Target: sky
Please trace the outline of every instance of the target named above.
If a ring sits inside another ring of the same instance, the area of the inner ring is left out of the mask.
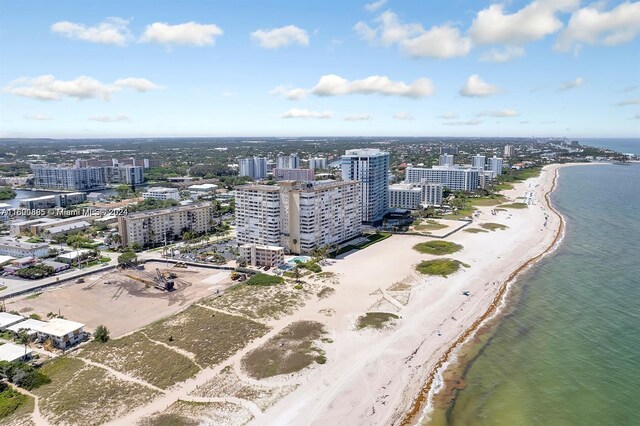
[[[111,137],[252,136],[431,136],[640,137],[640,1],[536,0],[532,1],[404,0],[322,0],[136,1],[0,0],[0,137],[95,138]]]

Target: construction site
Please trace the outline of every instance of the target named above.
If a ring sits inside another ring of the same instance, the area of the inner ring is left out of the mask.
[[[90,331],[99,325],[105,325],[110,331],[113,337],[121,336],[153,322],[183,310],[195,302],[205,297],[221,293],[233,283],[229,271],[152,261],[140,266],[106,271],[87,276],[71,284],[52,288],[42,292],[8,300],[5,307],[6,311],[16,311],[24,315],[38,314],[42,319],[53,314],[84,323]]]

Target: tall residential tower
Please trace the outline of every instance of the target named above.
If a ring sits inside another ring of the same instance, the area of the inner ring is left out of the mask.
[[[362,221],[368,223],[381,221],[389,205],[389,181],[388,177],[389,165],[389,153],[381,151],[378,149],[355,149],[346,151],[342,158],[342,180],[354,180],[360,182],[360,186],[362,203]]]

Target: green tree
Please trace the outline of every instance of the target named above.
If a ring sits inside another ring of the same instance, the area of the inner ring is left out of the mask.
[[[118,265],[123,266],[129,266],[129,265],[137,263],[137,256],[133,251],[129,250],[128,250],[124,252],[119,256],[118,257]]]
[[[26,357],[28,345],[30,341],[31,340],[29,335],[25,329],[19,329],[17,336],[17,339],[16,339],[18,343],[24,345],[25,351],[25,355]]]
[[[96,340],[102,343],[106,343],[110,338],[109,333],[110,335],[110,333],[106,326],[102,325],[98,325],[95,330],[94,335],[95,340]]]

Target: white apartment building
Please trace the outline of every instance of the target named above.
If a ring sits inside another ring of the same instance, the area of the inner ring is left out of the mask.
[[[481,170],[485,170],[486,160],[486,156],[478,154],[475,155],[471,157],[472,162],[471,167],[475,169]]]
[[[267,159],[263,157],[251,157],[249,158],[239,159],[238,163],[239,169],[239,176],[247,176],[253,179],[262,179],[266,178],[267,174]]]
[[[488,170],[492,171],[493,177],[494,178],[495,178],[501,175],[503,170],[503,160],[504,159],[494,156],[488,159]]]
[[[473,191],[477,189],[479,181],[479,170],[446,166],[435,166],[431,168],[423,168],[410,166],[406,168],[406,176],[405,181],[409,183],[419,183],[425,181],[431,183],[439,183],[450,190]]]
[[[49,251],[49,244],[43,243],[32,243],[17,241],[12,238],[0,238],[0,255],[12,256],[16,258],[31,257],[43,257],[47,255]]]
[[[147,189],[147,191],[142,194],[143,199],[171,200],[180,201],[180,191],[176,188],[156,187],[152,187]]]
[[[389,168],[389,153],[381,151],[377,149],[354,149],[346,151],[341,160],[342,172],[342,180],[353,180],[360,182],[360,186],[362,205],[362,222],[374,222],[381,221],[389,205],[389,182],[388,178]]]
[[[510,157],[514,157],[515,155],[515,150],[514,146],[510,145],[505,145],[504,150],[504,156],[508,158]]]
[[[309,183],[290,181],[283,181],[278,186],[262,185],[246,185],[238,188],[236,192],[236,225],[237,239],[239,243],[278,246],[283,246],[288,253],[309,253],[315,248],[323,246],[332,246],[360,235],[361,225],[361,209],[359,183],[352,181],[328,181]]]
[[[297,153],[293,153],[287,156],[278,156],[276,159],[276,168],[281,169],[300,169],[300,159]]]
[[[439,156],[439,165],[442,166],[454,166],[454,155],[445,153],[440,155]]]
[[[284,169],[276,168],[272,171],[274,180],[278,181],[285,180],[291,180],[305,182],[311,182],[315,180],[315,175],[313,169]]]
[[[20,206],[30,210],[41,209],[45,209],[57,207],[64,207],[85,202],[87,197],[85,193],[81,192],[76,192],[72,193],[66,193],[43,196],[42,197],[28,198],[20,200]]]
[[[314,169],[327,169],[327,158],[316,157],[314,158],[310,158],[309,161],[309,168],[313,170]]]
[[[443,185],[439,183],[434,183],[424,182],[420,184],[422,191],[422,204],[428,206],[441,206],[443,199]]]
[[[207,183],[206,184],[192,185],[188,187],[190,198],[195,200],[203,196],[211,195],[215,195],[216,190],[218,189],[218,185]]]
[[[99,189],[103,189],[110,184],[130,184],[137,185],[143,183],[144,179],[143,172],[143,167],[137,166],[124,166],[120,167],[116,166],[94,167],[71,167],[40,165],[31,165],[34,176],[34,187],[40,189],[50,189],[80,191],[89,191]]]
[[[118,230],[121,237],[121,241],[124,246],[130,246],[136,242],[143,246],[154,244],[159,244],[179,238],[186,231],[198,234],[206,233],[211,227],[214,215],[213,208],[210,203],[196,203],[184,206],[179,206],[162,209],[145,211],[118,217]]]
[[[422,203],[423,195],[423,191],[421,187],[412,184],[404,183],[389,185],[389,207],[394,208],[409,209],[413,210],[419,208]]]
[[[284,248],[279,246],[271,246],[252,244],[244,244],[239,247],[239,255],[247,260],[250,265],[258,267],[262,267],[266,266],[271,267],[275,267],[284,263]]]

